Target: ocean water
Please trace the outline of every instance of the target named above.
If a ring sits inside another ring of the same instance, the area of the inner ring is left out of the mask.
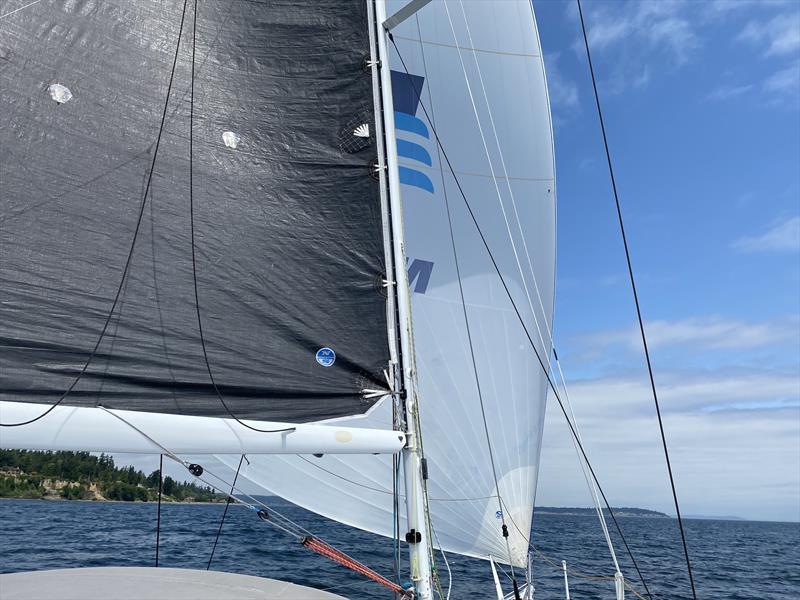
[[[156,504],[134,503],[0,500],[0,572],[90,566],[149,566],[154,564]],[[699,599],[797,600],[800,596],[800,523],[690,520],[686,525]],[[232,504],[212,565],[213,569],[282,579],[330,590],[352,599],[390,599],[391,592],[312,552],[260,520],[250,511]],[[620,518],[620,523],[654,598],[673,599],[691,598],[675,520],[648,518]],[[570,569],[593,575],[614,575],[596,518],[541,514],[534,519],[534,539],[539,551],[558,562],[566,560]],[[162,505],[160,560],[162,566],[205,569],[224,505]],[[393,554],[390,541],[330,521],[276,498],[267,498],[266,502],[324,539],[392,579]],[[483,561],[448,555],[452,577],[452,598],[495,598],[489,565]],[[562,573],[537,556],[534,562],[537,599],[564,599]],[[614,598],[613,582],[588,580],[570,577],[571,598],[582,600]],[[628,560],[621,556],[623,572],[640,591],[644,590]],[[443,586],[447,589],[448,572],[440,557],[439,564]]]

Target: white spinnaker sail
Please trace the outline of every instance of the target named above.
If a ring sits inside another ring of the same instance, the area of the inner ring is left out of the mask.
[[[400,157],[405,226],[424,449],[429,471],[428,490],[436,544],[449,551],[524,566],[537,478],[546,394],[546,379],[465,206],[463,198],[434,138],[436,130],[516,305],[543,359],[547,363],[553,304],[555,256],[555,192],[551,125],[541,50],[529,0],[493,2],[447,0],[432,3],[392,32],[406,67],[391,48],[398,151]],[[341,522],[387,536],[393,533],[391,458],[368,456],[254,456],[243,475],[282,497]],[[387,427],[391,422],[391,406],[385,401],[364,418],[337,422],[354,426]],[[492,448],[504,515],[500,514],[486,431]],[[469,325],[468,335],[456,266],[457,257]],[[511,557],[501,533],[502,516],[508,525]],[[418,104],[414,89],[419,90],[432,124]],[[483,406],[478,395],[471,351],[474,355]],[[389,15],[405,3],[389,2]],[[221,457],[235,467],[239,458]],[[401,536],[405,530],[401,511]]]

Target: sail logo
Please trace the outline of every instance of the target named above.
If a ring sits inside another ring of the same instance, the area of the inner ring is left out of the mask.
[[[417,163],[421,166],[432,167],[432,159],[430,153],[421,143],[430,140],[429,130],[425,122],[416,116],[419,104],[424,78],[420,76],[392,70],[391,74],[393,95],[395,130],[403,133],[405,137],[397,139],[397,155],[413,163]],[[401,184],[418,188],[430,193],[434,193],[434,187],[432,181],[423,171],[416,168],[400,165],[399,170],[399,177]]]
[[[316,359],[317,363],[324,367],[331,367],[335,362],[336,358],[336,354],[330,347],[324,347],[319,349],[316,353]]]
[[[406,257],[407,267],[407,272],[409,287],[414,293],[418,293],[425,294],[433,271],[434,263],[430,261],[419,259],[410,259]]]

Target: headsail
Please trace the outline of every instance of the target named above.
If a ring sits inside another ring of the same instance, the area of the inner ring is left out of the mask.
[[[530,2],[450,1],[431,4],[392,32],[406,67],[395,54],[391,65],[404,207],[406,245],[411,288],[425,455],[428,461],[430,514],[437,540],[445,550],[524,566],[536,485],[547,382],[461,197],[456,178],[466,196],[529,331],[543,334],[534,340],[543,359],[549,356],[555,269],[555,191],[551,125],[542,57]],[[340,521],[384,535],[392,535],[392,473],[390,459],[369,457],[255,457],[243,475],[293,502]],[[391,425],[391,406],[384,402],[364,418],[347,423],[371,428]],[[492,448],[502,508],[498,501],[485,430]],[[454,178],[434,137],[437,133],[455,171]],[[500,528],[504,516],[509,528],[510,555]],[[473,352],[482,395],[478,396],[472,358]],[[469,326],[469,336],[462,303],[461,287]],[[389,14],[404,4],[392,2]]]
[[[0,109],[4,121],[0,138],[0,400],[53,404],[79,375],[108,318],[119,285],[121,294],[94,357],[62,404],[229,418],[211,384],[202,353],[195,306],[190,221],[189,113],[193,109],[193,192],[197,287],[210,368],[230,411],[240,419],[304,422],[364,413],[375,403],[360,392],[385,386],[382,373],[388,362],[386,302],[381,293],[384,259],[379,189],[369,170],[375,154],[371,76],[364,66],[369,47],[365,1],[267,2],[198,1],[193,108],[190,104],[193,2],[64,1],[5,3],[0,29]],[[172,94],[166,97],[177,47]],[[183,6],[186,20],[178,48]],[[130,268],[122,279],[129,250]],[[158,127],[166,109],[163,132]]]

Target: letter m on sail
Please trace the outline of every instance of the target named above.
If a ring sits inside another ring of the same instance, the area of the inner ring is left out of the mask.
[[[425,294],[431,277],[434,264],[433,262],[419,259],[406,259],[411,262],[408,266],[408,275],[409,287],[413,292]]]

